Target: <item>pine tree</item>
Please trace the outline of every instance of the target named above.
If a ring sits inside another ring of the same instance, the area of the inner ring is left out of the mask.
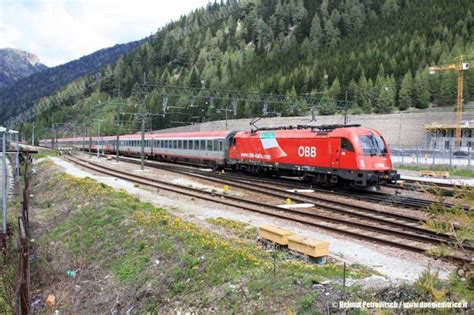
[[[321,25],[321,21],[317,13],[316,13],[313,18],[310,33],[310,40],[312,51],[315,53],[319,51],[323,44],[324,36],[323,30]]]
[[[385,0],[385,1],[382,7],[382,12],[387,15],[394,14],[392,13],[396,13],[399,11],[400,7],[398,3],[398,0]]]
[[[324,41],[326,46],[331,47],[336,47],[340,40],[340,31],[338,27],[338,24],[340,19],[340,15],[339,11],[336,9],[334,10],[333,10],[329,19],[325,22],[324,29],[324,36],[325,34]]]
[[[201,80],[197,69],[195,68],[197,67],[193,67],[192,72],[191,70],[189,81],[189,85],[195,87],[201,87]]]
[[[388,113],[392,111],[394,107],[395,101],[395,94],[396,96],[395,86],[391,86],[391,79],[386,77],[379,77],[376,83],[378,92],[377,99],[375,104],[374,109],[376,113]]]
[[[412,96],[413,80],[412,76],[410,72],[406,73],[402,81],[399,94],[399,109],[401,110],[405,110],[413,106]]]
[[[336,76],[336,78],[333,82],[329,90],[330,92],[331,97],[335,100],[339,100],[341,97],[341,86],[338,78]]]
[[[266,24],[262,18],[261,18],[257,21],[256,26],[256,39],[255,37],[256,47],[258,51],[261,51],[265,50],[270,46],[272,39],[272,31],[270,27]]]
[[[455,103],[456,87],[455,83],[453,82],[454,78],[450,77],[453,75],[448,74],[447,75],[443,75],[441,78],[439,96],[439,101],[441,106],[451,106]]]
[[[331,115],[335,114],[337,110],[335,101],[329,96],[330,92],[326,90],[323,97],[321,98],[319,106],[319,114],[324,115]]]
[[[426,74],[426,70],[419,70],[416,74],[413,85],[414,93],[415,106],[418,108],[426,108],[429,106],[431,93],[429,88],[429,84],[428,79]]]

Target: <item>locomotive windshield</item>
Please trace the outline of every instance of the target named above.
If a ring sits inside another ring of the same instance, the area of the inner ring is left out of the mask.
[[[372,135],[367,135],[369,136],[359,136],[360,141],[364,154],[364,155],[368,155],[372,156],[377,155],[386,155],[387,151],[383,140],[381,137]]]

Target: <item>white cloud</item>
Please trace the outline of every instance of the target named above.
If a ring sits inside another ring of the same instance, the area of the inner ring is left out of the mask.
[[[56,0],[0,0],[0,47],[12,47],[27,50],[39,56],[43,63],[49,66],[58,65],[117,43],[123,43],[143,38],[155,32],[158,28],[196,8],[206,5],[208,0],[155,1],[151,0]]]

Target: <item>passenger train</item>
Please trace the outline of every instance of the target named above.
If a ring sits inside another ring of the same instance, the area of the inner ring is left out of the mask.
[[[348,126],[329,125],[325,126],[302,126],[261,129],[246,131],[220,131],[169,133],[145,133],[144,150],[145,158],[173,162],[183,162],[198,165],[205,165],[220,169],[229,169],[256,174],[266,174],[280,176],[300,176],[313,183],[335,185],[341,184],[359,187],[372,187],[384,183],[395,183],[399,177],[392,164],[388,145],[381,134],[375,130],[354,125]],[[107,154],[116,153],[117,147],[116,136],[82,137],[57,139],[57,147],[67,147],[85,151],[102,152]],[[119,154],[127,156],[141,156],[141,134],[128,134],[119,136]],[[39,145],[50,146],[52,140],[41,140]]]

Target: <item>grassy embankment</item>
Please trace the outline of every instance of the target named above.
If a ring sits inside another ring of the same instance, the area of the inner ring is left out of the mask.
[[[256,230],[237,222],[221,219],[213,219],[208,221],[229,233],[225,236],[216,234],[171,215],[165,210],[143,202],[123,191],[118,191],[90,179],[80,179],[56,171],[52,162],[44,162],[38,167],[34,182],[34,209],[31,214],[34,224],[33,232],[36,236],[36,259],[34,265],[32,282],[39,293],[57,295],[59,309],[71,312],[80,311],[94,312],[121,308],[125,310],[133,306],[135,311],[207,309],[214,308],[220,312],[249,311],[269,312],[287,310],[308,310],[315,306],[320,293],[311,286],[326,279],[341,279],[343,270],[340,265],[315,266],[292,259],[283,253],[279,253],[274,275],[272,254],[261,249],[255,244]],[[365,277],[371,273],[360,266],[349,267],[348,276],[354,278]],[[66,278],[67,269],[79,270],[76,279]]]
[[[395,169],[407,170],[416,171],[428,170],[439,171],[446,171],[450,173],[450,176],[457,176],[461,177],[474,178],[474,171],[472,170],[460,168],[451,168],[448,166],[425,166],[407,165],[395,164]]]

